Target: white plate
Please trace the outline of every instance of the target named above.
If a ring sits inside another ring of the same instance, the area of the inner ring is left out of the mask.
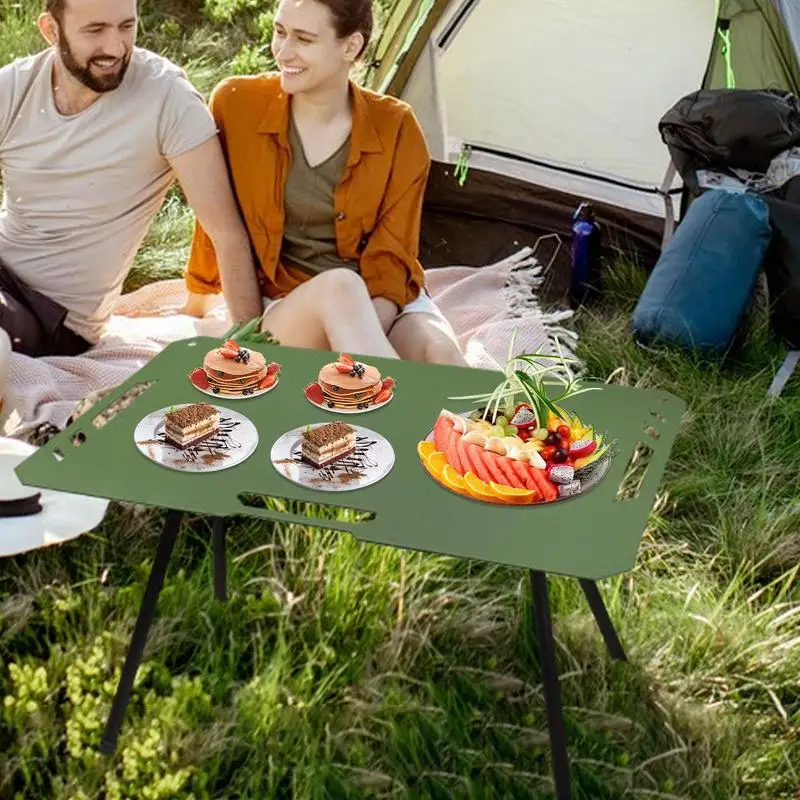
[[[394,391],[387,400],[379,404],[373,404],[365,408],[360,409],[328,407],[325,403],[319,404],[312,401],[303,392],[307,401],[316,408],[332,413],[346,415],[367,413],[382,408],[390,403],[394,396]]]
[[[68,541],[96,528],[104,518],[109,503],[106,499],[24,486],[14,472],[15,468],[38,449],[30,444],[10,438],[0,438],[0,498],[9,500],[40,492],[41,513],[23,517],[0,517],[0,557],[13,556]]]
[[[207,389],[203,389],[195,385],[190,378],[187,378],[192,386],[198,391],[213,398],[224,400],[243,400],[256,398],[270,392],[278,386],[280,378],[278,378],[273,385],[265,389],[256,390],[251,394],[246,395],[240,394],[233,395],[227,394],[215,393],[211,388]]]
[[[223,407],[213,406],[220,414],[220,431],[213,437],[183,450],[164,442],[164,416],[171,408],[178,409],[191,404],[179,404],[153,412],[140,421],[134,433],[134,440],[139,451],[149,459],[162,466],[184,472],[215,472],[235,466],[246,460],[256,449],[259,439],[257,430],[251,421],[239,413]]]
[[[391,471],[395,461],[394,451],[390,443],[381,435],[364,427],[353,425],[357,435],[356,453],[321,469],[317,469],[300,460],[301,444],[301,433],[309,426],[305,425],[286,433],[277,440],[271,449],[271,460],[275,469],[289,480],[304,487],[323,491],[348,491],[366,487],[379,481]],[[315,428],[327,423],[316,423],[310,426]]]

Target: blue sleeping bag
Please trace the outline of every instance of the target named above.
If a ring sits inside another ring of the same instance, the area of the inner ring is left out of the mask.
[[[662,253],[634,310],[632,321],[634,337],[643,344],[660,341],[707,353],[722,354],[730,345],[749,302],[771,238],[768,207],[759,196],[714,188],[704,193],[690,205],[674,236]]]

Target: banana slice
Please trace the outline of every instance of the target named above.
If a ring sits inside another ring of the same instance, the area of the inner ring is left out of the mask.
[[[507,454],[509,458],[520,461],[527,462],[530,460],[530,453],[527,451],[519,448],[519,447],[514,446],[509,448]]]
[[[539,469],[546,469],[547,464],[541,456],[535,449],[528,451],[530,465]]]
[[[506,450],[509,451],[514,448],[520,449],[523,444],[522,440],[515,436],[507,436],[503,437],[503,441],[506,446]]]
[[[499,437],[489,437],[485,443],[484,448],[500,455],[506,455],[507,449],[503,439]]]
[[[463,434],[467,432],[468,428],[467,420],[463,416],[457,415],[453,416],[454,429],[458,432]]]
[[[463,435],[463,441],[466,443],[472,443],[484,447],[487,441],[487,437],[484,433],[477,429],[472,429]]]

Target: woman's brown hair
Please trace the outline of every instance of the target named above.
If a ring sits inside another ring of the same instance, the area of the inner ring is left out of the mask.
[[[364,38],[364,43],[356,58],[360,58],[369,44],[373,29],[373,17],[372,0],[316,0],[328,8],[332,16],[334,28],[339,38],[343,39],[355,33],[361,33]]]

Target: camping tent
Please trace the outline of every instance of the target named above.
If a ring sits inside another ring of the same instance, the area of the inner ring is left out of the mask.
[[[434,163],[426,197],[421,256],[426,266],[486,263],[516,244],[531,243],[541,232],[569,235],[572,211],[584,198],[592,201],[606,230],[620,246],[651,263],[658,257],[665,223],[682,192],[680,179],[669,171],[669,154],[659,135],[658,120],[681,97],[701,87],[782,88],[800,92],[800,15],[797,0],[612,0],[584,4],[563,0],[394,0],[365,81],[372,89],[400,97],[412,105],[426,136]]]

